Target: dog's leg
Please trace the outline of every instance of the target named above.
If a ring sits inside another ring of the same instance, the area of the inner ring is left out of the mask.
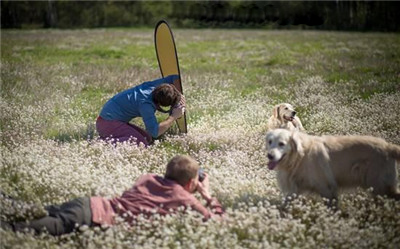
[[[373,195],[380,195],[384,196],[385,195],[390,198],[392,198],[396,200],[400,200],[400,194],[397,189],[397,174],[396,161],[393,159],[389,159],[386,163],[384,158],[382,158],[373,162],[369,165],[372,168],[374,165],[377,169],[378,167],[382,170],[378,171],[376,170],[374,174],[369,174],[367,179],[366,186],[373,188]]]
[[[304,131],[305,130],[299,118],[296,116],[292,122],[293,125],[295,130],[302,131]]]
[[[290,175],[285,171],[281,171],[280,169],[277,173],[278,186],[284,195],[283,204],[282,202],[282,207],[285,211],[290,204],[298,195],[298,187],[294,182],[290,180]]]
[[[320,186],[319,193],[324,200],[325,204],[331,209],[334,211],[335,211],[338,209],[338,205],[337,188],[335,184],[330,184],[328,183],[324,186]]]
[[[316,182],[315,189],[325,201],[326,205],[331,209],[335,211],[338,207],[338,188],[329,163],[328,162],[328,156],[319,160],[318,159],[319,164],[319,168],[315,168],[314,177],[318,177],[319,181]]]
[[[398,174],[397,170],[397,166],[396,164],[398,163],[396,159],[393,159],[392,162],[389,162],[389,172],[391,175],[391,182],[390,180],[388,181],[390,185],[388,190],[387,192],[388,196],[396,200],[400,200],[400,194],[398,189],[397,188],[398,182],[397,178]]]
[[[299,195],[296,193],[291,193],[286,195],[285,194],[281,208],[283,211],[287,211],[287,210],[290,205]]]
[[[392,191],[392,192],[388,194],[390,198],[392,198],[398,201],[400,200],[400,193],[397,192],[397,190],[396,190]]]
[[[299,131],[305,131],[305,130],[299,118],[297,118],[298,126]]]
[[[338,211],[338,199],[336,194],[331,194],[324,196],[325,195],[321,195],[324,200],[325,205],[331,210],[335,212]]]
[[[318,193],[321,197],[325,198],[325,201],[328,207],[334,210],[336,210],[338,206],[338,189],[336,181],[332,171],[332,169],[329,163],[329,156],[325,149],[326,148],[322,148],[318,151],[323,152],[317,157],[311,157],[307,160],[309,160],[308,165],[312,165],[312,168],[310,168],[310,172],[308,176],[313,179],[313,183],[310,187],[310,191]]]
[[[378,189],[379,188],[373,188],[373,195],[377,195],[386,196],[390,198],[392,198],[396,200],[400,200],[400,194],[397,189],[397,186],[392,184],[381,187]]]
[[[338,211],[338,200],[336,196],[335,198],[329,199],[327,199],[327,201],[325,203],[329,209],[330,209],[335,212]]]

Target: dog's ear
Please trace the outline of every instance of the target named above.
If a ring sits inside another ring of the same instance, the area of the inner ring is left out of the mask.
[[[279,116],[279,111],[280,105],[276,105],[273,109],[273,117],[278,118]]]
[[[299,154],[300,156],[304,156],[304,149],[302,145],[302,142],[301,137],[299,132],[294,131],[291,135],[291,141],[294,148]]]

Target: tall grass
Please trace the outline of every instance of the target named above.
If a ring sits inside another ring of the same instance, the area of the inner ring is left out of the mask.
[[[331,213],[319,198],[312,196],[300,197],[284,212],[280,207],[282,197],[276,184],[275,171],[268,171],[264,145],[266,124],[274,105],[283,102],[293,103],[308,133],[319,135],[328,134],[342,135],[349,134],[371,135],[381,137],[393,143],[400,144],[400,36],[396,34],[328,32],[236,30],[174,30],[188,110],[189,134],[179,137],[173,129],[148,149],[125,144],[115,147],[97,140],[93,125],[104,102],[119,91],[160,76],[153,44],[153,30],[101,30],[1,31],[1,80],[0,121],[1,149],[0,188],[2,192],[20,199],[28,204],[16,207],[1,198],[1,218],[10,220],[31,218],[40,214],[40,206],[66,201],[79,196],[100,195],[110,197],[117,195],[131,186],[139,175],[150,172],[162,175],[167,161],[177,153],[191,154],[210,173],[212,191],[227,209],[227,217],[223,222],[213,221],[203,223],[196,213],[156,217],[151,222],[141,218],[133,228],[122,223],[108,230],[90,229],[56,238],[45,235],[17,234],[0,230],[1,246],[5,248],[193,248],[397,248],[400,242],[400,203],[383,197],[372,199],[366,191],[358,189],[340,196],[340,212]],[[166,118],[159,113],[159,119]]]

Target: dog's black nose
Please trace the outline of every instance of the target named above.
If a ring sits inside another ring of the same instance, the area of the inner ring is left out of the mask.
[[[292,116],[295,116],[297,112],[295,111],[293,111],[292,114]]]
[[[271,154],[269,152],[267,156],[269,160],[271,160],[275,157]]]

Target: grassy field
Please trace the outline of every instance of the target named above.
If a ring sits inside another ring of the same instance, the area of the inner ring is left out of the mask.
[[[157,217],[151,222],[141,219],[132,227],[121,224],[107,230],[90,229],[59,237],[45,235],[17,234],[0,230],[1,248],[314,248],[398,248],[400,244],[400,203],[383,197],[372,199],[367,191],[359,189],[340,195],[340,212],[333,213],[326,208],[319,197],[303,196],[294,201],[285,212],[280,209],[282,197],[276,183],[275,171],[268,171],[264,142],[267,121],[275,104],[289,102],[295,106],[307,132],[315,135],[332,134],[339,135],[356,134],[377,136],[400,145],[400,34],[328,32],[237,30],[174,30],[188,110],[188,135],[179,137],[173,129],[148,149],[125,144],[115,147],[96,140],[95,119],[105,101],[119,91],[160,76],[153,41],[153,29],[98,29],[94,30],[71,30],[1,31],[1,78],[0,123],[1,146],[0,185],[1,191],[22,200],[28,204],[16,207],[1,198],[1,218],[9,220],[25,219],[37,216],[43,210],[34,207],[62,202],[77,197],[90,195],[115,196],[131,186],[139,175],[150,172],[163,174],[166,163],[174,154],[183,153],[195,157],[210,174],[213,195],[218,197],[227,210],[227,217],[223,222],[211,221],[203,223],[198,215],[194,213]]]

